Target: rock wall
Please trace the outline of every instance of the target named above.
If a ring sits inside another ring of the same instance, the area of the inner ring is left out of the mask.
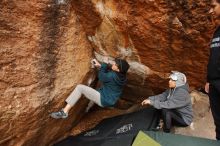
[[[171,70],[176,70],[184,72],[187,75],[191,88],[201,87],[205,82],[206,70],[206,66],[209,53],[209,41],[214,28],[208,13],[210,1],[206,0],[133,0],[37,0],[27,1],[17,0],[1,0],[0,5],[0,94],[0,145],[20,146],[21,145],[47,145],[61,137],[75,125],[83,114],[82,113],[87,103],[87,100],[82,100],[73,109],[70,114],[71,118],[67,120],[56,121],[49,118],[49,113],[58,109],[64,105],[63,101],[77,84],[86,79],[86,75],[90,69],[90,60],[94,55],[101,61],[107,56],[111,59],[115,57],[127,58],[131,66],[128,77],[129,78],[128,95],[141,93],[145,95],[155,94],[166,88],[167,80],[165,80]]]
[[[132,0],[119,1],[113,0],[91,0],[102,18],[102,22],[99,27],[96,28],[96,33],[88,38],[96,49],[97,54],[118,57],[118,56],[125,57],[129,60],[132,66],[130,72],[136,74],[135,78],[130,78],[135,85],[142,85],[146,86],[150,82],[150,88],[158,88],[158,85],[165,85],[164,81],[160,81],[161,77],[164,78],[172,70],[176,70],[184,72],[187,76],[190,84],[193,89],[204,85],[206,76],[206,68],[209,52],[209,43],[214,27],[208,14],[210,1],[200,0],[181,0],[177,1],[173,0],[142,0],[138,1]]]
[[[64,100],[67,96],[78,83],[81,83],[87,73],[90,69],[90,60],[92,56],[92,49],[86,38],[86,35],[71,5],[68,1],[33,0],[33,1],[14,0],[10,1],[4,0],[0,2],[0,52],[1,56],[0,63],[0,112],[0,145],[20,146],[23,145],[46,145],[53,140],[72,128],[72,124],[76,119],[72,118],[62,122],[56,121],[49,118],[49,112],[60,109],[64,104]],[[75,113],[75,116],[79,115],[80,109],[84,107],[85,102],[80,103],[78,109]]]

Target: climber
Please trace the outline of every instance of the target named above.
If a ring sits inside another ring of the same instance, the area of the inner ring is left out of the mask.
[[[92,60],[92,61],[95,67],[99,69],[98,77],[100,82],[102,83],[102,86],[98,89],[96,90],[92,88],[85,85],[80,84],[76,86],[76,87],[65,101],[67,103],[65,107],[59,111],[58,112],[54,112],[50,114],[51,117],[57,119],[63,118],[67,118],[69,110],[73,107],[83,94],[84,96],[95,103],[101,107],[113,107],[121,95],[122,93],[123,88],[127,81],[127,79],[126,74],[129,68],[129,65],[127,61],[123,59],[115,59],[114,63],[110,64],[102,63],[101,64],[95,59]]]
[[[142,103],[142,105],[151,105],[155,108],[158,109],[161,113],[163,124],[163,131],[169,133],[171,129],[172,125],[183,126],[183,127],[188,126],[192,123],[193,115],[191,99],[189,92],[189,87],[187,82],[186,81],[186,76],[182,73],[175,71],[173,71],[169,77],[170,78],[169,83],[169,87],[166,91],[161,94],[153,96],[151,96],[147,99],[145,99]]]

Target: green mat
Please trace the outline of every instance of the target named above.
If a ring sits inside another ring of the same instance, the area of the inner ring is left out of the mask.
[[[132,146],[220,146],[220,141],[213,140],[209,139],[196,137],[180,135],[178,134],[173,134],[160,132],[148,131],[140,131],[135,140]]]
[[[131,145],[134,146],[162,146],[160,144],[150,137],[143,132],[141,130],[136,137],[133,144]]]

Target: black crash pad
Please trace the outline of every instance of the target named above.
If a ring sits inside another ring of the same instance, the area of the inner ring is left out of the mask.
[[[157,110],[152,108],[146,108],[136,112],[118,116],[112,118],[108,118],[103,120],[95,127],[88,131],[82,133],[76,136],[70,136],[63,140],[55,144],[54,146],[130,146],[132,143],[135,137],[140,130],[153,130],[157,126],[159,119],[159,114]]]

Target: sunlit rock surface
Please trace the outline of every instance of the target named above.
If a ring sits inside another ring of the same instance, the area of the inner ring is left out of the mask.
[[[5,146],[36,145],[40,146],[47,145],[52,141],[67,131],[75,121],[74,116],[80,115],[80,109],[85,107],[83,102],[79,104],[77,111],[70,119],[63,121],[56,121],[49,118],[49,113],[59,109],[64,103],[63,101],[76,85],[82,81],[90,68],[90,61],[92,53],[92,49],[87,40],[82,27],[74,11],[69,3],[59,4],[58,1],[49,1],[45,0],[31,1],[14,0],[10,1],[4,0],[0,2],[0,52],[1,56],[0,61],[0,109],[0,144]]]

